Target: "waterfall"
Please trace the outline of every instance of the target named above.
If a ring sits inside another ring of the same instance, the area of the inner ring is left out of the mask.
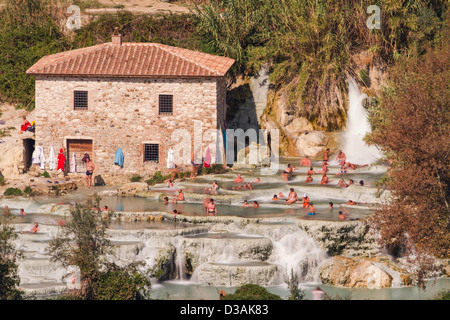
[[[183,242],[181,238],[176,239],[178,240],[176,244],[176,261],[175,261],[178,279],[179,280],[186,280],[186,278],[184,268],[184,253],[182,247]]]
[[[348,162],[359,164],[369,164],[377,161],[381,156],[381,154],[377,147],[370,145],[370,146],[365,143],[363,139],[365,135],[371,131],[366,110],[363,106],[363,101],[367,96],[366,94],[362,94],[356,82],[352,77],[347,78],[349,86],[349,93],[348,91],[349,102],[348,115],[346,127],[343,137],[343,145],[342,150],[346,155]]]
[[[328,257],[325,251],[318,247],[314,240],[301,230],[284,235],[278,240],[272,239],[274,249],[272,258],[274,263],[281,266],[282,270],[279,281],[281,283],[285,282],[283,276],[289,276],[292,269],[296,275],[297,274],[300,282],[320,282],[318,275],[319,265]]]

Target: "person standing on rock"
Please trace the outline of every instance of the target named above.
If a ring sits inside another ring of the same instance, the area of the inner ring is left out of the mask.
[[[65,168],[65,164],[66,158],[63,152],[63,149],[61,148],[57,158],[58,160],[57,167],[57,171],[60,172],[64,172]]]
[[[86,185],[89,189],[91,186],[92,178],[95,167],[92,161],[88,158],[86,160]]]
[[[328,162],[329,160],[329,154],[330,150],[331,149],[327,148],[324,153],[323,158],[323,160]]]

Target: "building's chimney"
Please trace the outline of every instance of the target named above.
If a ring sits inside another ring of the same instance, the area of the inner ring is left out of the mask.
[[[122,43],[122,36],[119,32],[117,27],[116,27],[112,36],[112,44],[117,45],[121,45]]]

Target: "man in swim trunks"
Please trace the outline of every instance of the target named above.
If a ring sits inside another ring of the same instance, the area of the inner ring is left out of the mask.
[[[308,174],[313,175],[315,174],[315,172],[311,166],[310,169],[306,172],[307,176]]]
[[[86,179],[87,187],[89,188],[91,187],[91,183],[94,169],[95,167],[92,161],[88,158],[86,158]]]
[[[296,202],[297,200],[298,202],[298,197],[296,193],[293,188],[290,188],[290,192],[289,193],[287,201],[286,199],[286,204],[291,204]]]

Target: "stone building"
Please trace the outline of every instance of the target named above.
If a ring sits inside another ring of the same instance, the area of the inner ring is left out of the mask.
[[[148,174],[159,170],[166,171],[169,148],[176,149],[180,142],[171,135],[178,129],[178,139],[190,139],[192,153],[194,146],[194,127],[203,134],[212,129],[220,133],[226,116],[226,86],[224,75],[234,63],[233,59],[155,43],[123,43],[121,35],[112,35],[112,42],[46,56],[41,59],[27,70],[27,74],[35,77],[36,129],[36,146],[43,146],[47,151],[53,143],[55,150],[66,149],[66,171],[70,172],[74,154],[78,172],[84,172],[85,168],[80,158],[87,152],[96,166],[95,174],[109,176],[123,174]],[[114,164],[115,153],[120,147],[123,153],[124,159],[123,167]],[[201,155],[205,154],[206,147],[210,147],[213,160],[216,155],[214,146],[211,142],[203,141]],[[187,161],[179,161],[186,150],[175,154],[175,162],[182,166]]]

